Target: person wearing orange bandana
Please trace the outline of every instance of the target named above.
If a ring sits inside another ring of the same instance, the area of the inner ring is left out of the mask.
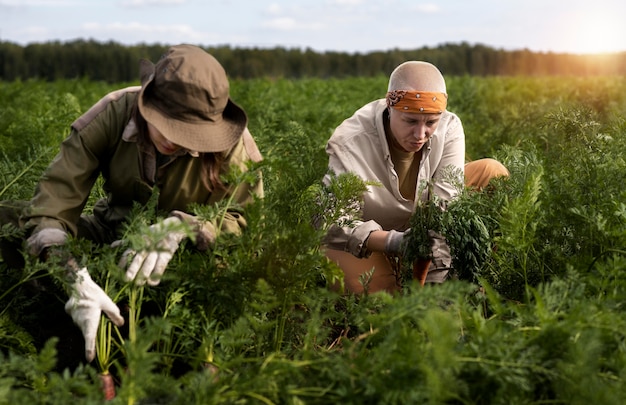
[[[494,159],[484,159],[465,164],[465,137],[462,123],[458,116],[447,110],[448,95],[443,75],[434,65],[421,61],[409,61],[397,66],[390,76],[386,97],[366,104],[337,127],[325,147],[329,158],[329,170],[323,181],[329,183],[332,174],[353,173],[365,181],[372,183],[364,194],[358,217],[341,219],[341,223],[331,224],[323,242],[327,257],[337,263],[344,273],[345,288],[349,292],[359,293],[363,292],[362,276],[373,269],[367,285],[368,292],[384,291],[393,292],[400,288],[390,258],[400,255],[400,248],[417,200],[429,198],[426,188],[419,186],[429,181],[433,185],[432,192],[444,200],[451,200],[458,194],[458,188],[444,178],[452,171],[465,176],[465,184],[481,189],[495,176],[508,176],[508,170]],[[449,248],[442,237],[435,235],[432,242],[433,259],[426,279],[426,283],[442,283],[449,277],[452,261]]]

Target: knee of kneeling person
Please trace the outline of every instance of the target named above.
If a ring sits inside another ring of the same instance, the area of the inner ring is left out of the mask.
[[[466,186],[480,190],[486,187],[492,179],[500,177],[508,177],[510,174],[507,168],[502,163],[495,159],[489,158],[484,158],[478,160],[472,161],[465,164],[465,182]]]

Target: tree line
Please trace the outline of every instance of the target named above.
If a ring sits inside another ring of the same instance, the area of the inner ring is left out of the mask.
[[[437,65],[445,75],[502,76],[535,76],[550,75],[569,76],[626,75],[626,52],[592,55],[534,52],[526,49],[509,51],[478,44],[463,43],[449,43],[434,47],[424,47],[412,50],[395,49],[365,53],[319,52],[309,49],[276,47],[272,48],[240,48],[228,46],[203,47],[220,61],[231,78],[246,79],[263,77],[284,78],[339,78],[361,76],[389,75],[395,66],[406,60],[425,60]],[[65,42],[56,41],[29,44],[24,46],[4,41],[0,42],[0,79],[7,81],[33,79],[50,80],[83,78],[114,83],[136,81],[138,77],[138,60],[144,58],[155,61],[167,50],[169,44],[150,44],[124,45],[114,42],[100,42],[92,40],[76,40]]]

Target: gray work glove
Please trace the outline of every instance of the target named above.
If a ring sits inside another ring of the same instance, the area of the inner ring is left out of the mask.
[[[27,239],[26,244],[28,253],[33,256],[40,256],[44,251],[46,249],[52,246],[56,246],[63,245],[66,241],[68,236],[66,232],[60,229],[54,228],[45,228],[35,233],[34,233]]]
[[[158,285],[163,274],[169,262],[182,241],[186,238],[187,234],[184,230],[182,221],[177,217],[169,217],[162,221],[149,227],[150,235],[146,235],[146,239],[148,243],[149,247],[139,252],[132,249],[128,249],[124,252],[119,264],[122,269],[128,266],[125,276],[127,281],[133,281],[138,285],[142,285],[145,283],[152,286]]]
[[[85,345],[85,356],[87,361],[90,362],[95,358],[95,341],[100,320],[101,313],[104,312],[115,325],[120,326],[124,325],[124,320],[117,305],[110,298],[91,278],[86,267],[84,267],[76,271],[71,275],[74,279],[70,286],[70,297],[65,306],[65,310],[72,318],[74,322],[81,330],[84,337]]]
[[[410,230],[410,228],[402,232],[394,230],[389,230],[385,242],[385,249],[384,253],[393,256],[398,256],[402,254],[404,248],[403,243],[405,235],[407,235]]]

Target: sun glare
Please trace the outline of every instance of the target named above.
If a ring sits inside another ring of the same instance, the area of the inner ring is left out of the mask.
[[[569,46],[574,52],[583,54],[591,54],[617,52],[626,51],[626,30],[622,21],[618,20],[623,16],[604,14],[592,14],[581,17],[572,28],[569,38]]]

